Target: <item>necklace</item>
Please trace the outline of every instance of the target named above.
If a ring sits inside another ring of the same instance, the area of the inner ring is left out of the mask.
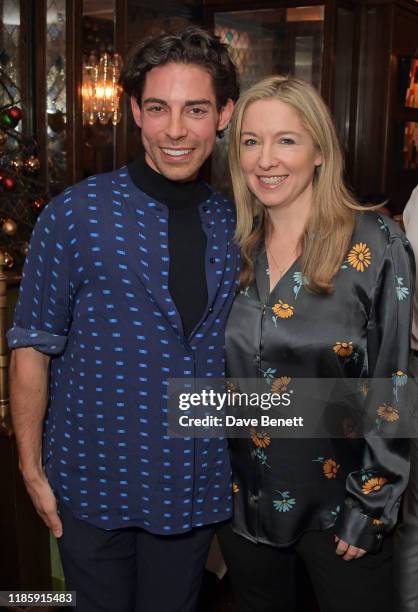
[[[293,250],[290,257],[286,258],[285,265],[280,267],[276,260],[274,256],[271,248],[268,242],[266,240],[266,248],[271,259],[275,266],[279,275],[278,281],[280,280],[288,269],[292,266],[296,258],[296,249]]]

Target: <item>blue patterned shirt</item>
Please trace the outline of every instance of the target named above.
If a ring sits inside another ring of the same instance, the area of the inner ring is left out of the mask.
[[[140,527],[157,534],[174,534],[227,519],[231,514],[230,467],[226,440],[222,439],[171,438],[167,434],[167,378],[219,378],[224,376],[224,328],[235,290],[239,263],[238,249],[233,242],[235,215],[231,202],[215,192],[198,207],[207,242],[205,265],[209,300],[206,311],[188,339],[183,337],[181,319],[169,294],[168,211],[164,205],[151,199],[133,183],[126,168],[117,171],[92,177],[67,190],[48,205],[36,224],[25,266],[13,327],[7,334],[10,348],[31,347],[51,355],[50,396],[43,443],[45,470],[55,492],[77,517],[103,528]]]

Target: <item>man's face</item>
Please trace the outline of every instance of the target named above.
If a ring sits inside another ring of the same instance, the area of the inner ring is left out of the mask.
[[[207,71],[195,64],[170,63],[156,67],[147,73],[140,107],[134,97],[130,99],[135,122],[141,129],[141,136],[145,151],[145,159],[150,167],[171,180],[183,182],[195,179],[201,167],[213,150],[217,131],[223,129],[228,125],[233,109],[233,103],[230,99],[218,112],[212,79]]]

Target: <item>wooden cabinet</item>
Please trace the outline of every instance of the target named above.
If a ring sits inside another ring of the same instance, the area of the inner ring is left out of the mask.
[[[356,120],[356,128],[353,182],[358,192],[364,195],[376,193],[383,193],[389,198],[392,212],[401,213],[412,190],[418,182],[418,167],[410,169],[403,168],[403,157],[405,122],[418,122],[418,109],[406,109],[404,104],[405,92],[401,92],[401,61],[413,57],[418,52],[418,3],[407,0],[368,0],[362,10],[361,37],[361,45]]]

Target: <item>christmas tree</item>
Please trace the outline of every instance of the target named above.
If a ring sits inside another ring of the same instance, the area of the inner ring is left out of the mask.
[[[17,271],[21,269],[26,254],[31,233],[37,216],[46,204],[47,197],[39,175],[40,171],[40,163],[36,153],[36,143],[33,138],[26,136],[21,128],[23,113],[19,88],[13,80],[1,66],[0,69],[0,251],[3,256],[6,268]]]

